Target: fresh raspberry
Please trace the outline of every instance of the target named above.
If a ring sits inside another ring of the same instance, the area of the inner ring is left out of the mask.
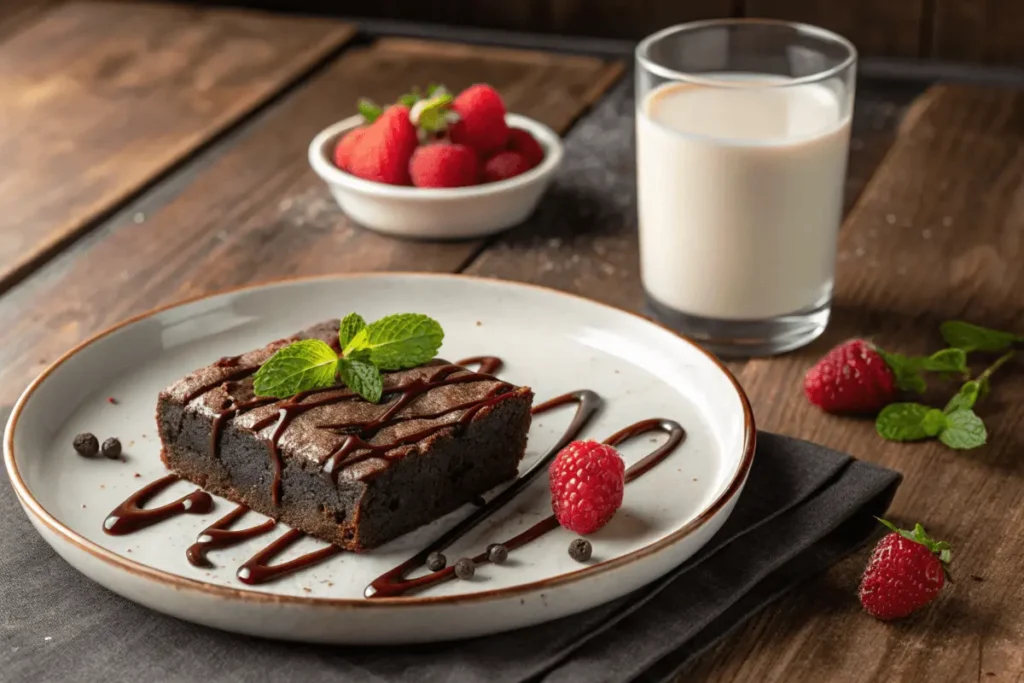
[[[458,95],[452,103],[452,110],[458,114],[459,120],[451,127],[450,136],[453,142],[466,145],[476,150],[479,155],[487,155],[505,148],[509,134],[509,129],[505,120],[506,108],[500,96],[490,85],[478,84],[468,88]]]
[[[620,507],[623,497],[625,464],[616,450],[610,446],[593,441],[573,441],[559,452],[549,469],[549,478],[553,510],[560,525],[580,535],[593,533],[605,525]]]
[[[354,175],[367,180],[396,185],[410,185],[409,162],[419,142],[416,129],[409,119],[409,110],[406,106],[394,105],[385,110],[357,141],[348,158],[348,171]]]
[[[479,175],[479,161],[475,152],[467,146],[458,144],[436,143],[419,147],[413,154],[410,164],[410,173],[413,184],[418,187],[430,188],[461,187],[477,184]]]
[[[516,152],[520,154],[525,158],[532,168],[540,164],[544,160],[545,153],[542,147],[530,133],[524,130],[516,128],[511,128],[506,148],[509,151]]]
[[[874,413],[893,401],[898,393],[894,374],[880,353],[866,341],[857,339],[845,342],[834,348],[807,372],[804,381],[804,392],[810,402],[829,413]]]
[[[920,524],[916,525],[913,531],[901,530],[885,520],[879,520],[893,531],[882,538],[874,549],[861,581],[859,595],[862,606],[871,615],[882,620],[891,620],[905,617],[933,601],[943,587],[945,580],[945,565],[950,561],[950,545],[945,542],[937,542],[929,538]]]
[[[347,132],[338,143],[334,152],[334,162],[337,167],[342,170],[348,170],[348,164],[354,149],[358,142],[363,136],[367,129],[361,126]]]
[[[531,166],[524,156],[516,152],[505,151],[497,153],[486,161],[483,168],[482,175],[484,182],[495,182],[514,177],[530,170]]]

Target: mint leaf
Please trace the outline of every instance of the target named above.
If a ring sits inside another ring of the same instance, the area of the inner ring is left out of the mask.
[[[439,323],[426,315],[408,313],[387,316],[376,321],[363,329],[345,346],[344,355],[351,358],[351,352],[368,351],[370,362],[381,370],[398,370],[413,367],[432,359],[443,341],[444,333]]]
[[[964,373],[968,372],[967,361],[967,352],[959,348],[947,348],[939,351],[921,360],[921,369],[933,372]]]
[[[330,387],[334,384],[338,363],[338,356],[329,345],[319,339],[309,339],[296,342],[279,350],[264,363],[254,377],[254,392],[256,396],[279,398],[287,398],[301,392]]]
[[[975,380],[970,380],[962,385],[957,394],[952,397],[945,407],[944,412],[948,414],[958,410],[971,410],[980,396],[982,386],[981,383]]]
[[[897,386],[900,390],[922,393],[926,390],[927,386],[921,372],[923,368],[923,359],[916,357],[909,357],[902,354],[886,352],[879,349],[878,351],[894,375]]]
[[[881,437],[893,441],[914,441],[936,436],[941,433],[947,417],[940,411],[918,403],[895,403],[887,406],[880,412],[876,419],[876,430]]]
[[[946,416],[946,427],[938,436],[940,441],[951,448],[961,450],[971,449],[984,445],[987,439],[987,433],[983,422],[971,409],[954,410]]]
[[[363,117],[367,123],[373,123],[383,113],[383,109],[368,99],[362,98],[357,103],[357,107],[358,111]]]
[[[341,348],[345,348],[349,344],[359,331],[366,327],[366,322],[359,314],[353,313],[349,313],[341,322],[339,330],[339,339]]]
[[[956,320],[943,322],[940,327],[940,331],[943,337],[949,345],[967,351],[999,351],[1007,349],[1017,343],[1024,342],[1024,337],[1012,333],[1000,331]]]
[[[382,379],[379,370],[372,364],[360,361],[356,361],[346,358],[341,358],[339,365],[341,377],[347,387],[371,403],[376,403],[380,401],[383,391]]]

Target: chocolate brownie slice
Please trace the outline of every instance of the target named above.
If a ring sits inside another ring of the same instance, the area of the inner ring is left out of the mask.
[[[318,338],[338,348],[336,319],[237,357],[224,358],[181,379],[160,393],[156,415],[166,464],[172,471],[208,490],[320,538],[354,551],[371,549],[439,517],[515,475],[525,449],[533,395],[531,390],[439,360],[411,369],[383,374],[384,396],[379,404],[369,403],[343,387],[304,393],[285,400],[254,397],[252,384],[255,371],[277,350],[298,339]]]

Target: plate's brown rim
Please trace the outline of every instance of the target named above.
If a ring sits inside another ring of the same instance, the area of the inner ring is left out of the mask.
[[[628,310],[574,294],[534,284],[463,274],[371,271],[320,276],[285,278],[232,288],[209,294],[192,297],[152,309],[124,320],[78,344],[51,364],[27,387],[14,406],[4,437],[4,460],[13,488],[25,507],[50,530],[82,550],[115,567],[167,585],[175,590],[190,589],[221,598],[233,598],[264,603],[291,604],[317,608],[357,608],[432,606],[443,606],[485,601],[492,598],[508,598],[552,588],[616,569],[653,554],[673,545],[702,526],[738,494],[746,480],[753,462],[756,443],[756,429],[749,399],[732,373],[712,354],[688,338],[656,321]],[[18,469],[14,453],[13,438],[21,412],[35,391],[54,370],[80,351],[124,327],[174,308],[215,297],[287,284],[361,278],[383,278],[387,277],[411,277],[468,280],[515,287],[526,287],[612,309],[660,327],[693,347],[722,371],[732,384],[740,400],[744,414],[744,451],[740,465],[726,489],[696,517],[678,530],[633,552],[574,571],[525,584],[461,595],[404,597],[367,599],[303,597],[232,588],[186,578],[144,565],[108,550],[74,532],[50,514],[31,494]]]

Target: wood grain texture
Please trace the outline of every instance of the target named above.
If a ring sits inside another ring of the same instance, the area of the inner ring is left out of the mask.
[[[12,34],[23,29],[53,6],[59,0],[0,0],[0,41]]]
[[[894,57],[918,57],[921,53],[921,35],[923,23],[926,19],[925,0],[859,0],[855,2],[836,2],[829,0],[745,0],[744,15],[751,17],[763,17],[804,22],[833,30],[851,40],[863,55]]]
[[[0,292],[27,270],[88,228],[93,222],[300,76],[351,36],[353,28],[331,20],[283,18],[237,11],[202,10],[163,5],[96,3],[62,4],[0,44],[0,145],[9,171],[0,182]]]
[[[445,243],[400,241],[360,229],[345,219],[322,183],[307,166],[306,149],[313,136],[326,125],[352,114],[358,97],[367,96],[382,102],[392,101],[415,84],[425,85],[443,75],[447,85],[457,90],[478,81],[488,81],[503,92],[509,108],[563,130],[592,103],[621,71],[621,66],[591,58],[391,39],[349,51],[219,148],[200,158],[192,168],[126,210],[124,214],[74,247],[0,299],[0,340],[0,387],[0,402],[13,400],[33,374],[77,342],[123,318],[166,303],[226,288],[291,276],[367,270],[456,271],[480,247],[480,242]]]
[[[751,397],[760,427],[810,439],[904,472],[905,478],[889,516],[904,524],[923,522],[930,532],[953,543],[955,584],[949,585],[935,605],[900,624],[885,625],[862,614],[854,594],[867,549],[751,622],[705,657],[687,678],[710,681],[819,681],[826,670],[830,681],[1017,682],[1024,671],[1024,584],[1020,579],[1024,550],[1015,542],[1024,523],[1024,373],[1020,359],[994,380],[994,393],[977,408],[989,428],[989,446],[970,452],[953,452],[936,443],[894,444],[877,438],[870,421],[825,416],[800,397],[801,375],[826,348],[846,337],[869,334],[883,347],[914,353],[939,348],[937,323],[957,317],[1000,328],[1024,331],[1024,97],[1024,92],[937,86],[912,108],[892,149],[841,232],[835,313],[825,337],[810,347],[782,358],[750,361],[738,376]],[[938,380],[929,397],[939,405],[956,387]]]
[[[1024,66],[1024,4],[1018,0],[936,0],[934,19],[932,57],[943,60]]]

